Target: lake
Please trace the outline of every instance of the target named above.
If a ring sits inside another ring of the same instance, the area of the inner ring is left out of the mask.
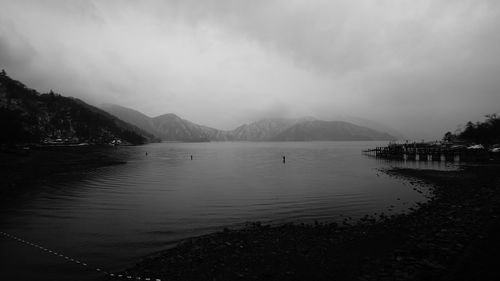
[[[387,145],[383,142],[227,142],[221,143],[163,143],[131,147],[119,147],[117,152],[127,159],[127,164],[92,169],[63,180],[51,181],[38,187],[30,196],[15,204],[2,207],[0,218],[0,231],[13,235],[86,263],[88,267],[6,237],[0,237],[0,272],[10,280],[105,280],[105,276],[94,269],[118,271],[134,264],[143,257],[173,246],[182,239],[221,230],[225,227],[240,227],[250,221],[261,221],[266,223],[340,221],[347,217],[359,218],[367,214],[383,212],[387,214],[402,212],[426,199],[403,180],[389,177],[378,169],[396,166],[420,168],[453,169],[453,166],[439,162],[391,162],[361,155],[363,149]],[[286,155],[286,163],[282,162],[282,155]]]

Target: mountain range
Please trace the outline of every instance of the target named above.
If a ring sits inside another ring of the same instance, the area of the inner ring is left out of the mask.
[[[83,142],[94,143],[109,143],[118,139],[131,144],[139,144],[163,140],[164,141],[199,142],[212,141],[333,141],[368,140],[394,140],[393,136],[383,132],[343,121],[324,121],[309,117],[295,119],[277,118],[262,119],[252,123],[242,125],[232,130],[221,130],[197,124],[171,113],[162,115],[152,118],[136,110],[117,105],[107,104],[100,109],[75,98],[67,97],[51,92],[42,94],[9,77],[3,70],[0,74],[0,122],[3,132],[0,138],[0,143],[27,143],[48,142],[79,143]]]
[[[158,137],[165,141],[279,141],[340,141],[363,140],[394,140],[395,138],[389,134],[347,122],[341,121],[324,121],[309,117],[295,119],[277,118],[262,119],[253,123],[241,125],[233,130],[221,130],[197,124],[181,118],[174,114],[165,114],[153,118],[133,109],[111,104],[104,104],[102,109],[119,118],[144,130],[145,131]]]

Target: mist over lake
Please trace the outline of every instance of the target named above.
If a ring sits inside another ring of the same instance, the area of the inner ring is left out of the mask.
[[[181,239],[220,230],[225,227],[239,227],[250,221],[260,221],[268,223],[331,221],[341,222],[348,217],[355,219],[367,214],[384,212],[388,214],[402,212],[426,199],[410,187],[407,182],[389,177],[378,169],[405,164],[380,160],[361,155],[360,150],[382,144],[381,142],[236,142],[220,143],[161,143],[142,146],[120,147],[115,152],[128,160],[126,164],[92,169],[87,172],[42,184],[38,189],[1,212],[0,221],[5,231],[107,270],[118,270],[138,262],[142,257],[170,247]],[[76,280],[101,280],[102,276],[95,272],[83,270],[75,265],[7,240],[0,240],[3,260],[8,264],[9,273],[15,275],[17,280],[53,280],[58,278]],[[410,162],[410,167],[454,168],[444,163]],[[286,164],[282,163],[282,156],[286,156]],[[32,257],[27,262],[25,255]]]
[[[0,280],[101,281],[127,280],[164,281],[343,281],[500,280],[500,55],[500,0],[390,0],[376,1],[270,0],[258,1],[218,0],[80,1],[0,0]]]

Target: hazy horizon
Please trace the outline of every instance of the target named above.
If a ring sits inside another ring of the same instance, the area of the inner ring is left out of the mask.
[[[238,125],[270,117],[295,118],[309,116],[325,120],[348,118],[364,119],[383,124],[411,138],[435,139],[469,121],[481,121],[484,115],[498,112],[500,101],[500,56],[496,53],[500,44],[500,1],[388,1],[182,1],[0,1],[0,68],[4,68],[10,76],[42,92],[53,90],[66,96],[73,96],[95,105],[110,103],[132,108],[150,116],[172,113],[196,123],[220,129],[233,129]]]

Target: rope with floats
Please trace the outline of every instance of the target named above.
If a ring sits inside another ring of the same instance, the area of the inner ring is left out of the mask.
[[[140,280],[151,281],[162,281],[161,279],[155,278],[145,277],[139,276],[135,276],[124,274],[111,273],[99,267],[91,267],[85,262],[70,257],[58,252],[52,250],[35,243],[31,242],[10,234],[2,231],[0,231],[0,234],[5,237],[35,248],[36,248],[45,252],[64,259],[68,261],[79,265],[91,270],[93,270],[107,276],[115,278]]]

